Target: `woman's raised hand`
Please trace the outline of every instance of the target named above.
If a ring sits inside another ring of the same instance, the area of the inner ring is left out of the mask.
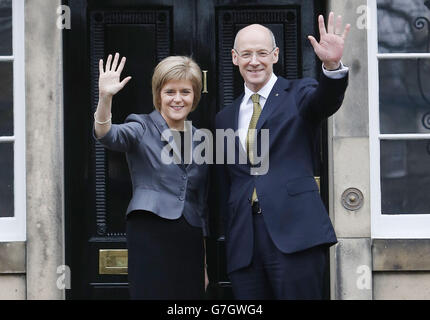
[[[105,69],[104,68],[104,63],[102,59],[100,59],[99,64],[99,96],[104,97],[111,97],[121,90],[127,83],[131,78],[130,76],[120,81],[120,76],[126,62],[126,58],[122,57],[118,67],[119,55],[118,53],[116,53],[112,63],[112,55],[109,55],[107,59]]]

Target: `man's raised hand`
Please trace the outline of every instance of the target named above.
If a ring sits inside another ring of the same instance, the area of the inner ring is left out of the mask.
[[[342,19],[339,15],[336,20],[336,25],[334,22],[334,13],[330,11],[328,22],[327,30],[326,30],[323,16],[321,14],[318,18],[320,36],[320,40],[319,44],[313,36],[308,36],[316,54],[323,63],[324,67],[329,70],[336,70],[340,65],[340,61],[342,57],[344,48],[344,44],[350,29],[351,25],[347,24],[342,33]]]

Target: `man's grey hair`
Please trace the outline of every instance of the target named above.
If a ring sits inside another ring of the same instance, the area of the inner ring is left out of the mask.
[[[272,41],[272,48],[276,48],[276,42],[273,32],[268,28],[262,25],[262,27],[263,27],[268,30],[269,33],[271,37]],[[234,44],[233,48],[236,50],[237,41],[237,37],[239,33],[242,29],[238,31],[235,37]]]

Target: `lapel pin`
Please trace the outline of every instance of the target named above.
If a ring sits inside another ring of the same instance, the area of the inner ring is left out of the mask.
[[[276,92],[275,96],[279,96],[278,92],[277,94]]]

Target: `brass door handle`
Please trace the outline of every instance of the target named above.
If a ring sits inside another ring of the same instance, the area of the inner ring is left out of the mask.
[[[202,93],[208,93],[207,86],[207,75],[208,71],[206,70],[204,70],[202,71],[203,75],[203,89]]]

